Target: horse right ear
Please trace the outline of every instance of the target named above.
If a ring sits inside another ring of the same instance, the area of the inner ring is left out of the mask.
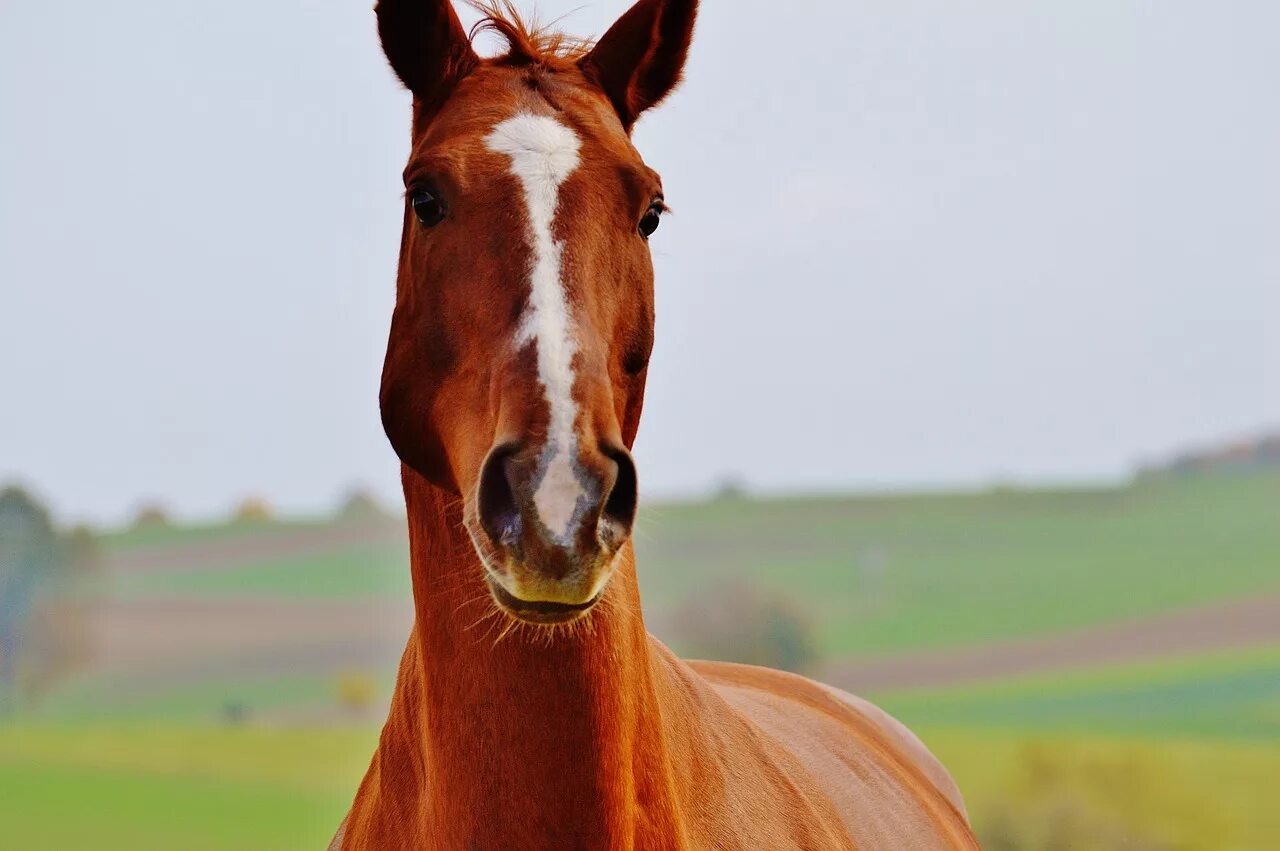
[[[378,0],[375,6],[379,34],[384,52],[394,72],[417,99],[427,103],[440,103],[455,85],[475,67],[479,60],[450,0]]]
[[[698,10],[698,0],[637,0],[634,6],[615,23],[579,63],[583,72],[597,83],[611,101],[625,129],[629,132],[640,114],[661,102],[680,82],[692,37]]]

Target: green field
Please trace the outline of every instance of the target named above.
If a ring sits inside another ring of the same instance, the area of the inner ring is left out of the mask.
[[[1069,735],[1054,733],[1033,735],[969,729],[921,727],[918,732],[953,773],[963,792],[972,821],[987,851],[1007,849],[1082,851],[1128,851],[1132,849],[1177,849],[1181,851],[1274,851],[1280,838],[1280,808],[1275,807],[1275,778],[1280,775],[1280,744],[1199,739],[1188,740]]]
[[[1280,647],[1265,647],[1140,664],[1105,666],[1005,680],[956,688],[871,695],[879,704],[911,726],[999,730],[1003,732],[1101,734],[1154,738],[1206,738],[1280,742]]]
[[[257,716],[270,716],[277,711],[286,712],[308,707],[330,707],[334,705],[339,675],[312,674],[299,676],[261,676],[210,677],[191,682],[160,681],[141,689],[132,683],[120,688],[108,678],[85,677],[60,689],[43,701],[38,708],[24,711],[18,720],[88,723],[120,721],[132,723],[146,721],[159,722],[216,723],[227,706],[247,707]],[[375,680],[378,694],[390,696],[395,670],[390,668]]]
[[[661,635],[667,614],[728,580],[748,579],[785,593],[812,621],[827,661],[1047,635],[1221,601],[1280,594],[1280,471],[1236,476],[1156,479],[1124,488],[758,500],[728,498],[702,503],[652,506],[643,512],[637,535],[646,612]],[[1072,669],[950,687],[868,695],[918,731],[955,774],[988,851],[1057,848],[1073,851],[1269,851],[1280,846],[1280,809],[1273,804],[1280,770],[1280,646],[1261,646],[1122,665]],[[0,847],[78,849],[322,848],[345,810],[377,737],[375,723],[344,721],[337,707],[340,670],[157,678],[142,670],[126,681],[89,675],[67,684],[0,730]],[[145,567],[112,569],[104,578],[107,596],[124,602],[275,600],[296,604],[405,599],[409,592],[405,534],[394,524],[364,535],[316,520],[128,530],[106,537],[108,556],[120,566],[141,558]],[[383,666],[362,672],[385,700],[396,656],[390,652]],[[228,704],[252,708],[247,727],[220,723]],[[319,720],[297,727],[298,711],[320,707]]]
[[[831,656],[992,641],[1092,625],[1280,588],[1280,473],[1250,477],[1171,480],[1114,490],[1030,492],[747,503],[724,502],[654,511],[641,528],[641,573],[647,607],[660,606],[721,577],[747,571],[758,580],[784,590],[812,612],[820,624],[824,650]],[[885,562],[880,575],[859,564],[878,550]]]
[[[340,820],[376,742],[376,730],[258,730],[134,725],[124,726],[78,726],[0,727],[0,822],[3,826],[3,847],[18,849],[285,849],[324,848]]]
[[[1053,632],[1280,589],[1280,472],[1244,476],[1169,479],[1110,489],[772,500],[720,500],[706,503],[656,506],[643,511],[636,537],[645,610],[660,613],[707,592],[725,578],[747,577],[787,594],[816,621],[823,654],[829,657],[990,641]],[[286,557],[148,573],[117,580],[112,592],[123,596],[266,595],[307,599],[408,595],[407,550],[402,533],[393,529],[386,539]],[[240,524],[194,529],[192,542],[296,533],[307,525]],[[146,530],[114,537],[110,544],[118,555],[184,540],[178,531]]]
[[[406,596],[410,593],[407,540],[347,545],[319,552],[226,564],[198,569],[186,569],[116,577],[112,584],[112,593],[122,597],[154,596],[167,597],[256,596],[277,596],[301,599],[350,599],[362,597]]]
[[[376,729],[236,729],[137,725],[129,726],[53,726],[0,728],[0,816],[6,848],[112,849],[311,849],[323,847],[344,813],[376,739]],[[921,727],[919,733],[951,768],[965,793],[970,813],[988,848],[1065,849],[1175,848],[1187,851],[1269,851],[1280,834],[1280,810],[1274,806],[1274,781],[1280,774],[1280,744],[1207,739],[1158,741],[1150,739]]]
[[[273,520],[241,519],[178,524],[152,523],[105,531],[102,541],[110,551],[132,551],[176,545],[186,545],[207,542],[223,542],[229,539],[246,539],[325,530],[331,526],[331,520],[316,518],[282,518]]]

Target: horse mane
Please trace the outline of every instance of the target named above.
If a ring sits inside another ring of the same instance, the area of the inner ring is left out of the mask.
[[[515,65],[555,65],[578,60],[589,53],[594,44],[593,39],[569,35],[556,28],[559,18],[544,25],[534,17],[523,17],[512,0],[465,0],[466,4],[480,14],[480,19],[472,28],[470,34],[472,41],[485,32],[494,32],[506,42],[507,54],[490,60],[498,64]]]

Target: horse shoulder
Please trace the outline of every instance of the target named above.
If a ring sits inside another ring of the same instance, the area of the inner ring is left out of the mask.
[[[946,768],[907,727],[874,704],[840,690],[794,674],[754,666],[714,662],[690,662],[691,667],[710,684],[738,711],[797,754],[836,800],[853,832],[865,835],[878,827],[888,834],[901,827],[904,821],[916,821],[951,839],[947,847],[978,847],[971,833],[962,796]]]
[[[909,728],[878,706],[860,697],[824,684],[816,683],[819,687],[846,704],[878,729],[885,738],[909,761],[920,769],[946,799],[967,822],[968,816],[961,792],[947,769],[919,738]]]

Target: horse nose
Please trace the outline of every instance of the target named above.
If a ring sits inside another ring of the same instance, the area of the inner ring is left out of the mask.
[[[560,450],[510,443],[493,447],[483,465],[477,491],[477,514],[479,522],[505,567],[518,567],[517,573],[534,574],[544,580],[588,580],[604,566],[631,535],[637,507],[637,478],[634,462],[625,448],[608,442],[588,451],[576,446]]]

